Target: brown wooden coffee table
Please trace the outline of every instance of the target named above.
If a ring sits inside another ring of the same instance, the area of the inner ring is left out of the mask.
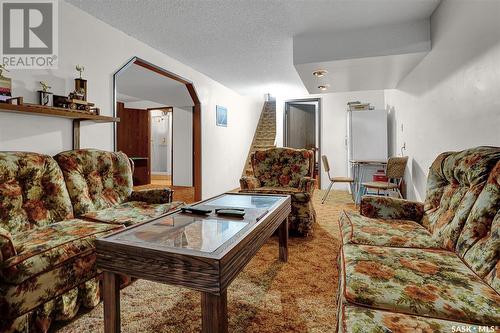
[[[139,224],[97,240],[96,245],[98,269],[104,272],[103,288],[105,333],[120,332],[120,308],[118,274],[189,288],[201,292],[202,324],[202,332],[223,333],[228,331],[227,304],[227,289],[230,284],[274,232],[279,228],[279,259],[286,263],[288,255],[288,216],[291,210],[291,201],[290,196],[228,193],[194,204],[198,208],[207,208],[212,209],[230,207],[245,208],[245,218],[226,218],[215,215],[201,216],[183,213],[178,210],[157,219]]]

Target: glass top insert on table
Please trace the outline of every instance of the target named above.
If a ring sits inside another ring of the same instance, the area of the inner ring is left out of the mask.
[[[216,217],[202,217],[180,214],[173,214],[118,234],[115,239],[117,240],[138,243],[147,243],[171,248],[186,249],[209,253],[214,251],[249,224],[247,220],[234,220],[220,219]]]
[[[282,197],[276,196],[249,195],[227,194],[202,203],[202,205],[207,206],[229,207],[246,208],[261,208],[266,209],[270,208],[275,205],[278,201],[282,200]]]

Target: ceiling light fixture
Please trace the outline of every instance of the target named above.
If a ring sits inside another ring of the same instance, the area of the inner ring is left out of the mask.
[[[322,91],[326,91],[328,89],[329,85],[319,85],[318,88],[319,89]]]
[[[312,74],[313,75],[318,78],[324,77],[328,72],[329,71],[321,69],[319,70],[313,71]]]

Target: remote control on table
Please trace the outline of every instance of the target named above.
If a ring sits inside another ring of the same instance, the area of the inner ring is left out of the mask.
[[[213,210],[205,209],[190,207],[184,207],[180,210],[184,213],[189,213],[197,215],[206,215],[211,213],[212,211]]]

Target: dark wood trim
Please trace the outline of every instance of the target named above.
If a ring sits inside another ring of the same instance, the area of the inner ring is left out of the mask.
[[[225,290],[219,295],[214,295],[209,293],[203,292],[201,294],[202,322],[202,333],[228,333],[228,319],[227,312],[228,314],[227,303],[227,291]]]
[[[104,329],[105,333],[118,333],[121,331],[120,308],[120,293],[118,280],[118,276],[111,272],[104,271],[103,276],[103,292],[104,314]]]
[[[176,74],[157,66],[144,60],[136,57],[133,63],[139,66],[143,67],[156,73],[164,76],[179,82],[186,85],[189,84],[193,84],[188,80]]]
[[[164,106],[166,107],[158,107],[152,108],[148,108],[145,110],[152,111],[157,110],[169,112],[173,112],[173,107],[169,106]]]
[[[193,108],[193,178],[193,185],[195,189],[194,194],[195,198],[193,200],[198,201],[202,199],[202,130],[201,126],[202,122],[201,108],[201,104],[196,104]]]

